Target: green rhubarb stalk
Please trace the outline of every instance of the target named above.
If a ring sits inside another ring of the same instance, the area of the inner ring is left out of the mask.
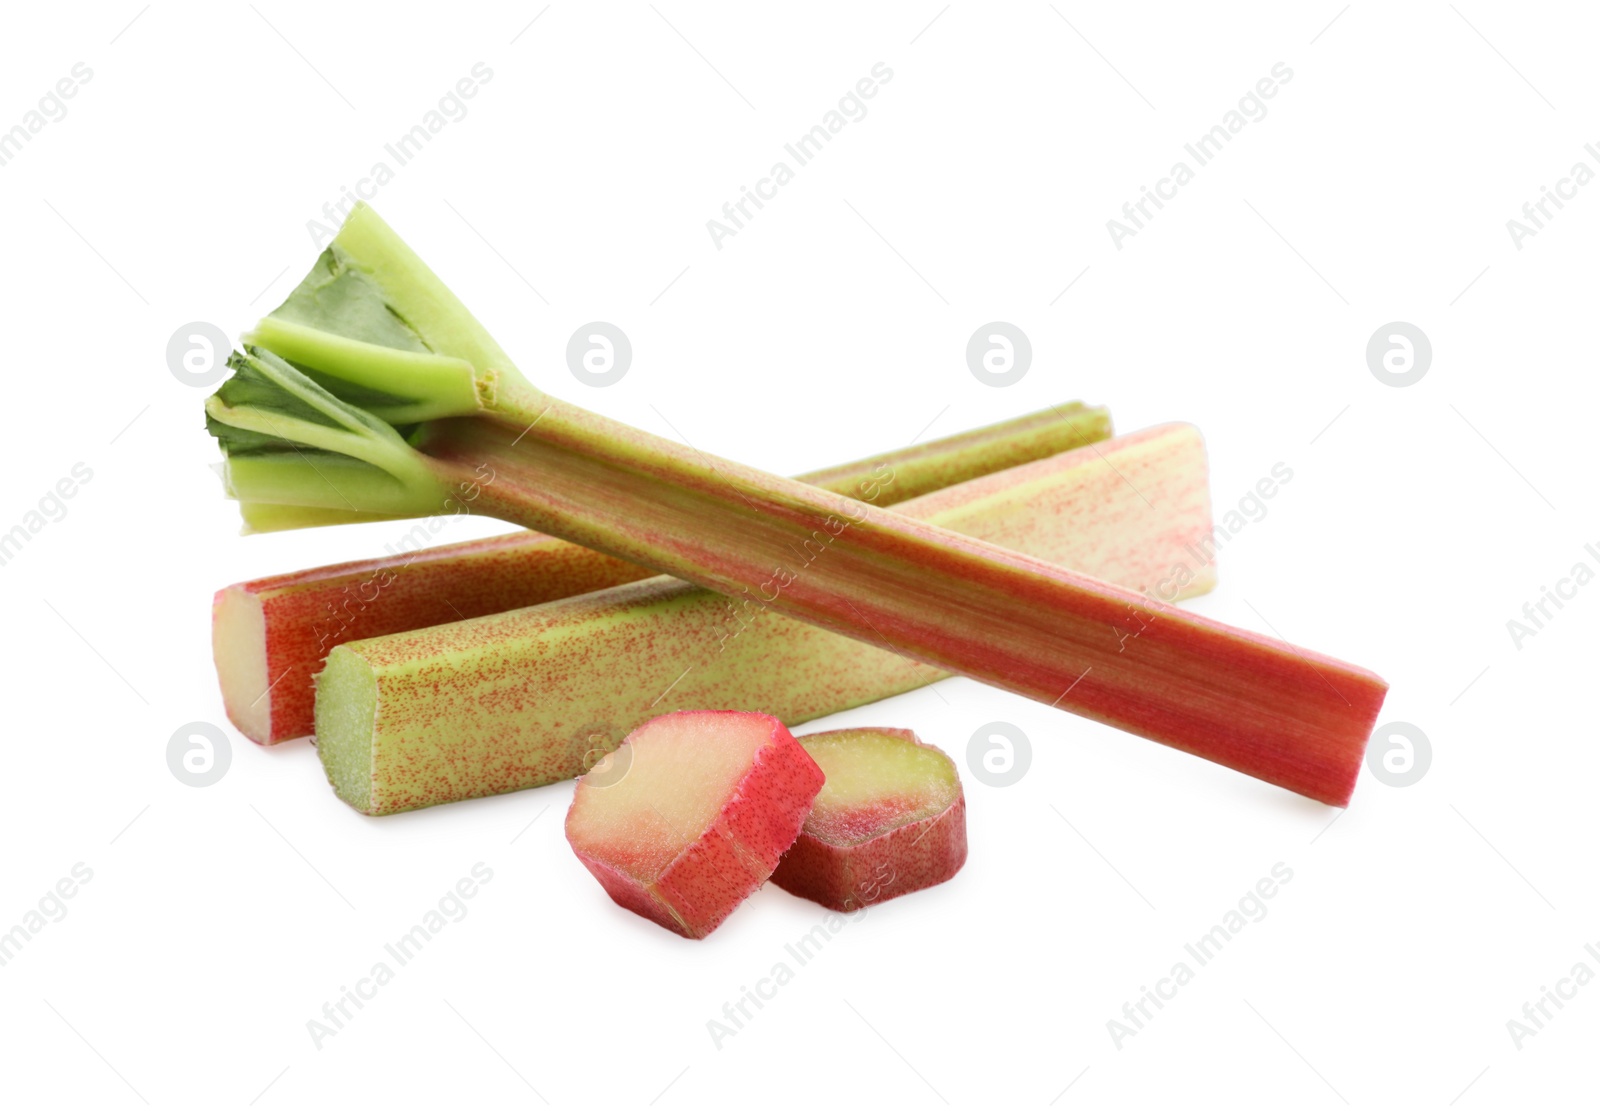
[[[359,207],[311,276],[292,296],[288,339],[268,323],[233,361],[236,373],[208,402],[208,425],[226,452],[228,488],[243,502],[378,515],[423,515],[462,507],[518,523],[719,591],[755,611],[771,609],[1182,749],[1329,803],[1347,803],[1387,684],[1368,671],[1179,610],[1129,591],[893,512],[710,456],[554,399],[534,388],[436,276],[367,208]],[[399,327],[412,334],[397,345],[378,333]],[[345,309],[359,300],[370,328]],[[470,371],[473,406],[468,407],[463,362]],[[272,344],[294,345],[286,358]]]
[[[271,744],[310,735],[313,730],[313,678],[329,651],[341,643],[436,625],[538,604],[648,577],[652,571],[549,536],[528,532],[425,549],[433,528],[447,517],[415,525],[385,556],[237,583],[216,593],[213,608],[213,653],[227,714],[240,731],[257,743]],[[841,493],[870,494],[883,506],[1109,437],[1111,421],[1105,409],[1074,403],[803,476],[802,481]]]
[[[792,725],[908,691],[943,678],[945,673],[885,649],[770,613],[757,617],[737,609],[724,597],[666,576],[465,622],[351,642],[334,648],[317,680],[316,725],[319,755],[337,796],[365,814],[379,815],[547,784],[582,774],[635,728],[659,714],[682,709],[761,709]],[[1203,442],[1191,426],[1171,425],[1123,436],[949,487],[900,504],[908,515],[1171,600],[1210,590],[1215,567],[1203,556],[1212,528]]]

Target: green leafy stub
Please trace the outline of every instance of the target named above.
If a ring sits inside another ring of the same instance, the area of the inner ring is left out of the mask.
[[[207,402],[207,427],[225,453],[227,490],[240,501],[247,528],[257,531],[420,515],[439,511],[446,493],[423,457],[406,440],[420,423],[440,418],[477,415],[491,407],[501,380],[522,381],[500,348],[425,264],[370,209],[360,205],[289,297],[243,338],[244,350],[229,357],[233,375]]]
[[[245,343],[277,353],[341,399],[368,410],[396,425],[441,417],[473,414],[480,408],[479,378],[472,364],[463,358],[436,353],[407,321],[376,281],[337,244],[322,253],[310,272],[284,302],[243,338]]]
[[[353,263],[342,248],[336,245],[324,251],[307,275],[283,303],[269,314],[269,318],[402,351],[427,352],[428,348],[414,331],[386,302],[379,287]]]
[[[264,349],[251,348],[228,359],[234,374],[206,403],[207,426],[226,456],[224,475],[228,492],[247,506],[246,519],[254,527],[284,528],[329,523],[325,512],[299,520],[292,508],[333,511],[348,520],[421,515],[439,510],[446,492],[424,456],[412,449],[392,425],[344,401],[281,358]],[[278,512],[252,517],[249,507],[260,504],[280,507]]]

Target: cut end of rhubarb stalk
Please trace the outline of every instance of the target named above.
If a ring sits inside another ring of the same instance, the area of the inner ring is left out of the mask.
[[[322,671],[316,675],[316,729],[319,739],[319,755],[331,785],[338,796],[363,813],[371,813],[373,805],[373,779],[376,760],[370,744],[378,709],[378,688],[376,678],[367,660],[350,648],[340,645],[329,654]]]
[[[785,890],[839,911],[850,911],[947,881],[959,871],[967,857],[964,795],[954,762],[938,748],[923,743],[908,729],[856,728],[816,734],[799,740],[827,777],[799,836],[774,873],[772,881]]]
[[[265,614],[261,600],[241,586],[232,586],[217,592],[213,602],[213,653],[226,713],[230,720],[245,736],[258,743],[269,743],[272,735],[270,687],[272,683],[268,665]]]
[[[784,851],[794,842],[823,780],[823,772],[778,719],[766,715],[731,711],[687,711],[656,718],[631,733],[624,743],[580,780],[566,822],[566,836],[579,858],[618,904],[688,938],[704,938],[771,875]]]

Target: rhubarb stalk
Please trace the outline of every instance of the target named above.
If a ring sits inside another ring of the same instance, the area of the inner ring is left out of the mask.
[[[866,503],[716,458],[549,397],[531,385],[447,288],[369,208],[358,207],[305,283],[246,340],[247,351],[231,360],[236,373],[207,404],[208,425],[227,455],[227,486],[247,506],[298,506],[320,511],[303,522],[430,514],[459,504],[721,591],[756,612],[771,609],[1188,751],[1333,805],[1347,803],[1387,685],[1365,670],[1176,609],[1138,594]]]

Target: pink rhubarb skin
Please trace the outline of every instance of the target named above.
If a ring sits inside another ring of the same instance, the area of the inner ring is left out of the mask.
[[[767,715],[732,711],[684,711],[655,718],[630,734],[623,746],[579,780],[566,821],[566,835],[577,856],[617,904],[691,940],[705,937],[766,880],[798,834],[823,782],[823,773],[781,722]],[[728,784],[719,795],[699,799],[715,809],[686,827],[682,812],[669,809],[673,798],[719,786],[717,771]],[[729,756],[712,774],[694,766],[697,757],[707,758]],[[726,745],[732,752],[706,754],[705,749]]]
[[[843,913],[946,882],[960,870],[968,857],[964,795],[953,761],[938,748],[921,742],[910,729],[855,728],[810,735],[799,740],[823,769],[828,780],[800,834],[773,874],[771,882],[789,892]],[[850,750],[859,744],[908,750],[898,774],[878,763],[865,769],[851,766]],[[855,782],[849,797],[837,798],[839,779],[881,776],[865,794]]]
[[[415,630],[546,603],[652,577],[652,570],[546,535],[528,531],[432,548],[416,546],[427,526],[418,524],[405,534],[397,554],[256,579],[218,590],[213,602],[213,646],[226,712],[235,726],[255,743],[276,744],[314,733],[314,678],[330,650],[343,643]],[[1108,438],[1112,422],[1104,409],[1073,403],[803,476],[800,480],[840,493],[872,497],[877,504],[889,505]]]

